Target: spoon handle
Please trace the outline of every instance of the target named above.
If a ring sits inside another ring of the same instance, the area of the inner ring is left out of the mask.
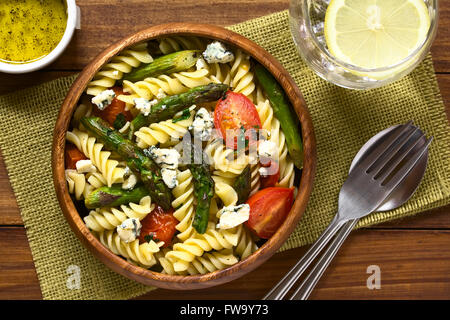
[[[341,220],[337,214],[330,224],[306,253],[286,275],[272,288],[270,292],[263,297],[263,300],[281,300],[288,292],[297,281],[306,269],[319,254],[326,245],[344,224],[347,220]]]
[[[346,222],[333,241],[329,246],[320,259],[300,286],[296,290],[293,294],[289,299],[292,300],[306,300],[309,296],[316,285],[331,262],[341,246],[359,220],[360,219],[355,219]]]

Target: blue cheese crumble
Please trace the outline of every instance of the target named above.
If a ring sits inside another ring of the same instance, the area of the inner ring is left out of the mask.
[[[204,69],[208,69],[208,66],[205,60],[201,57],[197,60],[196,65],[196,69],[199,70]]]
[[[180,153],[175,149],[167,149],[159,148],[152,146],[146,151],[155,161],[161,168],[161,174],[164,182],[170,189],[174,188],[178,185],[177,176],[177,171],[180,157]]]
[[[206,49],[203,53],[203,58],[209,63],[226,63],[230,62],[234,60],[234,54],[230,51],[220,42],[216,41],[209,44]]]
[[[139,236],[141,231],[142,226],[139,220],[135,218],[130,218],[125,220],[116,228],[117,232],[118,235],[123,242],[128,243],[135,241]]]
[[[110,105],[112,101],[115,97],[115,93],[113,90],[109,89],[101,92],[91,99],[91,102],[96,105],[99,110],[103,110],[108,106]]]
[[[247,204],[243,204],[235,206],[233,205],[223,207],[218,214],[220,219],[218,225],[217,223],[217,228],[224,229],[229,229],[237,226],[245,222],[249,219],[250,210],[250,206]]]
[[[135,108],[141,112],[144,116],[148,116],[150,114],[152,106],[158,103],[158,101],[157,99],[151,100],[151,101],[144,98],[137,98],[133,100],[135,104]]]
[[[135,186],[136,185],[138,180],[137,179],[136,175],[132,174],[130,174],[124,181],[122,184],[122,189],[127,190],[132,190]]]
[[[194,120],[192,124],[189,128],[189,130],[193,130],[194,136],[195,137],[199,137],[201,141],[208,141],[211,135],[214,124],[213,119],[210,114],[209,111],[204,108],[200,108],[196,113]]]

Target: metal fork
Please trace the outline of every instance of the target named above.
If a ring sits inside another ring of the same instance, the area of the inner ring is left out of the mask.
[[[338,211],[331,223],[301,259],[297,263],[272,289],[263,299],[268,300],[278,300],[283,299],[307,268],[338,231],[342,228],[341,232],[312,271],[310,277],[306,278],[304,284],[297,289],[289,299],[303,299],[307,298],[320,277],[344,240],[356,224],[358,220],[376,210],[380,205],[392,192],[411,170],[427,149],[432,139],[428,139],[420,148],[414,148],[424,136],[422,133],[419,137],[412,138],[419,129],[409,122],[394,134],[382,142],[376,147],[357,165],[352,169],[339,194]]]

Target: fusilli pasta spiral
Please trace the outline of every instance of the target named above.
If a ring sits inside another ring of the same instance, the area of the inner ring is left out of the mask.
[[[241,93],[253,100],[252,94],[255,90],[254,75],[250,70],[250,61],[249,56],[244,53],[238,49],[235,55],[235,59],[233,63],[230,71],[231,79],[231,86],[233,87],[233,91],[236,92]]]
[[[141,127],[138,131],[134,133],[138,139],[136,141],[139,148],[147,148],[154,145],[159,144],[157,143],[164,144],[171,142],[178,143],[181,138],[187,133],[189,127],[192,123],[194,118],[195,112],[194,110],[190,110],[191,116],[187,119],[175,122],[171,119],[159,122],[160,123],[154,123],[147,127]]]
[[[101,208],[91,211],[88,216],[84,217],[84,220],[88,228],[95,231],[100,232],[104,230],[113,230],[124,221],[129,218],[135,218],[139,220],[143,219],[153,210],[155,205],[152,204],[150,196],[145,196],[140,200],[139,204],[135,203],[130,203],[127,205],[121,205],[120,208]]]
[[[91,137],[85,132],[75,129],[72,131],[68,131],[66,135],[67,140],[73,143],[86,157],[90,159],[96,168],[103,174],[108,186],[110,186],[115,183],[123,183],[124,168],[118,166],[120,162],[110,159],[111,152],[103,150],[104,145],[96,142],[96,137]]]
[[[269,134],[268,139],[273,142],[278,146],[278,152],[279,150],[278,158],[280,170],[280,178],[277,185],[281,187],[292,187],[294,182],[295,176],[294,164],[288,153],[287,147],[284,134],[281,129],[279,120],[274,115],[273,110],[268,99],[265,98],[260,88],[258,88],[256,95],[256,108],[261,120],[262,128],[264,130]]]
[[[175,210],[173,215],[179,222],[176,227],[176,229],[181,232],[177,236],[181,241],[185,241],[193,234],[194,230],[192,226],[192,222],[194,215],[195,210],[194,207],[194,188],[192,179],[192,175],[189,169],[185,170],[177,174],[177,178],[178,184],[172,191],[174,198],[172,206]]]
[[[74,194],[76,199],[79,200],[86,198],[92,191],[104,185],[105,184],[104,179],[100,174],[100,178],[97,173],[89,173],[87,174],[79,173],[75,170],[71,169],[65,169],[65,176],[68,186],[69,193]]]
[[[205,251],[207,252],[213,250],[232,249],[237,243],[239,238],[236,232],[239,230],[239,227],[225,230],[216,230],[214,222],[209,222],[206,232],[202,234],[195,233],[192,237],[181,243],[177,243],[173,245],[173,250],[168,252],[165,257],[172,262],[175,272],[179,272],[187,270],[190,263],[197,257],[202,256]]]
[[[106,89],[114,86],[116,81],[121,79],[123,77],[123,73],[129,73],[134,67],[138,67],[142,63],[149,63],[153,61],[153,59],[147,50],[147,43],[143,43],[123,51],[118,55],[112,58],[110,62],[105,65],[95,76],[93,80],[89,83],[86,91],[87,94],[95,96]]]
[[[220,139],[215,139],[208,143],[204,150],[205,154],[208,156],[210,163],[215,169],[231,174],[237,175],[241,174],[247,165],[249,161],[249,157],[242,153],[236,156],[234,150],[227,148]]]
[[[158,252],[163,244],[163,242],[156,243],[152,240],[147,243],[147,242],[140,244],[138,239],[135,240],[129,243],[126,243],[122,241],[115,230],[105,230],[105,231],[97,233],[99,239],[102,244],[111,250],[114,254],[123,256],[125,258],[133,262],[146,267],[150,267],[157,263],[154,254]]]
[[[159,48],[163,54],[167,54],[178,51],[183,50],[203,50],[206,48],[206,44],[204,40],[200,38],[196,37],[185,37],[173,36],[175,37],[170,37],[159,40]]]
[[[237,244],[234,250],[235,254],[236,254],[243,260],[256,251],[258,248],[249,230],[245,228],[241,225],[241,231],[239,234],[239,239]]]
[[[197,86],[209,84],[211,81],[207,76],[209,73],[207,69],[200,69],[200,70],[175,73],[168,75],[163,75],[156,77],[150,77],[138,82],[123,81],[124,92],[129,93],[129,95],[119,95],[117,99],[123,101],[130,106],[134,105],[134,99],[139,98],[143,98],[150,100],[156,97],[161,91],[167,95],[173,95],[182,93],[188,91],[189,89]]]
[[[187,270],[188,274],[192,275],[199,274],[204,274],[206,273],[224,269],[232,265],[236,264],[239,260],[230,250],[223,250],[218,252],[214,251],[210,253],[205,253],[203,256],[199,257],[192,261]]]
[[[238,196],[236,191],[234,189],[231,184],[227,183],[225,180],[220,177],[216,176],[212,176],[212,177],[215,182],[215,192],[216,196],[220,198],[224,206],[227,206],[236,205],[238,200]]]

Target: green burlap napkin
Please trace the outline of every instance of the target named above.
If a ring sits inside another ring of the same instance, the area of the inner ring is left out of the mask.
[[[346,90],[330,84],[316,76],[299,58],[289,33],[287,12],[284,11],[236,25],[229,28],[255,41],[275,56],[291,74],[303,93],[312,116],[317,140],[318,164],[314,190],[306,212],[298,227],[281,250],[300,246],[312,242],[329,223],[336,211],[338,192],[345,178],[352,159],[361,146],[373,135],[384,128],[413,119],[426,133],[435,137],[430,150],[429,164],[424,180],[414,197],[404,206],[395,211],[373,214],[360,222],[359,226],[365,226],[406,216],[450,203],[450,131],[433,69],[431,57],[427,58],[412,74],[389,86],[367,92]],[[96,259],[84,248],[71,231],[59,208],[52,183],[50,157],[53,128],[60,105],[75,76],[60,79],[0,97],[0,145],[25,225],[44,299],[124,299],[142,294],[151,289],[112,272]],[[79,272],[81,277],[79,288],[73,280]]]

